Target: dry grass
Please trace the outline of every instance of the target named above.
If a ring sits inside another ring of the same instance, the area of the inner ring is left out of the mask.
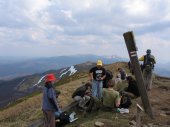
[[[129,125],[128,122],[129,124],[129,119],[127,119],[127,114],[125,115],[123,115],[119,113],[109,112],[100,111],[98,112],[94,112],[90,114],[87,114],[83,116],[81,114],[80,118],[78,115],[79,119],[79,120],[67,125],[66,127],[94,127],[95,122],[98,121],[102,122],[106,125],[103,127],[127,127]],[[126,124],[127,126],[125,126]]]
[[[27,126],[34,121],[42,118],[43,117],[41,109],[42,94],[41,94],[28,98],[20,103],[8,108],[1,111],[0,112],[0,127],[23,127]],[[82,82],[86,82],[88,81],[88,77],[87,73],[85,74],[74,75],[73,77],[71,77],[67,78],[66,81],[62,80],[64,81],[61,86],[58,86],[55,88],[61,91],[61,95],[59,97],[60,102],[63,106],[64,107],[69,104],[72,100],[71,96],[74,90],[79,87],[82,83]],[[115,73],[113,74],[117,73],[117,69],[118,67],[127,68],[127,63],[113,63],[115,64],[106,65],[105,67],[113,72]]]
[[[41,105],[42,98],[42,94],[29,98],[26,100],[14,106],[4,110],[0,112],[0,125],[3,127],[24,127],[29,125],[27,124],[29,124],[35,120],[42,118]],[[64,106],[65,106],[72,101],[71,96],[73,91],[83,83],[81,82],[85,82],[89,79],[85,78],[81,78],[83,79],[76,80],[66,84],[57,87],[55,88],[61,91],[61,94],[59,98],[60,101],[64,108]]]

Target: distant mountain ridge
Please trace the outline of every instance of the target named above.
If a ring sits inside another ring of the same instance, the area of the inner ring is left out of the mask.
[[[102,61],[106,64],[109,64],[115,62],[123,61],[127,61],[127,59],[116,56],[105,56],[87,55],[74,55],[70,56],[61,56],[45,58],[41,58],[31,59],[26,61],[20,62],[15,62],[17,63],[12,62],[11,64],[9,63],[4,64],[5,60],[3,63],[0,63],[0,80],[5,79],[9,79],[14,78],[36,73],[41,73],[45,71],[51,70],[55,70],[73,65],[80,63],[82,63],[88,61],[96,62],[99,59],[104,60]]]
[[[86,63],[78,64],[73,66],[73,65],[69,67],[62,68],[57,70],[50,70],[42,73],[38,73],[31,75],[21,77],[13,79],[8,81],[4,81],[0,82],[0,107],[4,107],[6,105],[10,102],[13,102],[19,98],[29,94],[38,90],[42,87],[44,83],[44,79],[45,75],[49,73],[54,73],[56,76],[58,81],[61,77],[62,78],[73,75],[73,74],[81,72],[86,72],[87,74],[87,69],[88,71],[91,67],[95,66],[96,63],[90,62],[84,62]]]

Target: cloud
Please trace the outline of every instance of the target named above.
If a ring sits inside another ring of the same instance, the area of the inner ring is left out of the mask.
[[[66,0],[68,1],[59,0],[7,0],[9,1],[1,0],[0,3],[0,25],[0,54],[4,56],[7,55],[22,56],[50,56],[59,55],[82,54],[112,55],[113,54],[128,58],[127,50],[123,38],[123,33],[129,31],[133,30],[135,35],[137,45],[139,49],[139,55],[144,54],[147,48],[151,48],[156,56],[164,61],[168,61],[165,57],[170,57],[165,51],[168,52],[168,47],[170,44],[170,36],[169,38],[170,30],[170,1],[166,0],[126,0],[122,1],[114,0],[86,0],[82,1],[78,0]],[[10,50],[11,52],[6,53],[6,50]]]

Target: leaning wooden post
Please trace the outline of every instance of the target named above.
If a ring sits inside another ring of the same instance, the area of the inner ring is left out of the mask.
[[[143,76],[141,71],[139,61],[138,62],[137,49],[136,44],[134,38],[133,32],[131,31],[129,32],[127,32],[123,34],[124,38],[128,51],[131,62],[132,63],[134,72],[138,87],[141,97],[144,108],[146,113],[152,118],[153,118],[152,108],[151,107],[147,92],[145,87],[144,82]]]
[[[138,104],[137,103],[137,108],[136,121],[136,127],[141,127],[141,119],[140,114],[142,110],[143,112],[143,108]]]

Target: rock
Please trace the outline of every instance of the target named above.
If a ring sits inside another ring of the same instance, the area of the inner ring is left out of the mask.
[[[128,123],[131,125],[136,125],[136,122],[133,120]]]
[[[142,127],[149,127],[147,125],[143,124]]]
[[[153,127],[153,123],[148,123],[148,127]]]
[[[105,124],[99,121],[96,121],[95,124],[96,127],[103,127],[104,125]]]
[[[160,127],[157,125],[153,125],[153,127]]]
[[[86,127],[83,125],[79,125],[76,127]]]
[[[166,111],[165,113],[166,115],[170,115],[170,111]]]
[[[166,111],[170,111],[170,108],[165,107],[167,108],[163,108],[160,110]]]
[[[160,116],[164,117],[168,116],[164,113],[160,113]]]

